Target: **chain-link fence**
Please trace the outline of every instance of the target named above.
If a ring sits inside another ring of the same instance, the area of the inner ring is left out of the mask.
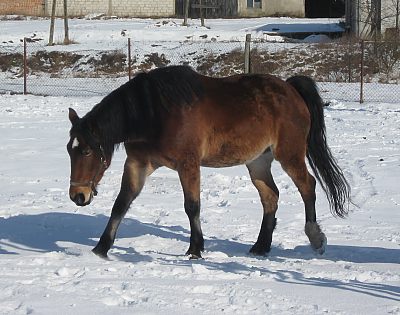
[[[64,50],[54,47],[45,46],[36,42],[26,42],[19,47],[0,46],[0,93],[28,93],[44,95],[81,96],[105,95],[125,82],[137,72],[145,71],[158,67],[181,64],[189,65],[202,74],[220,77],[245,72],[245,41],[222,42],[218,41],[151,42],[138,42],[127,40],[125,44],[110,49],[98,50],[71,50],[71,46]],[[400,51],[398,42],[388,42],[380,43],[352,41],[347,38],[330,43],[311,44],[301,43],[275,43],[259,41],[249,42],[249,71],[253,73],[269,73],[285,79],[293,75],[301,74],[313,77],[318,83],[323,97],[327,100],[333,99],[355,101],[371,101],[398,102],[400,98]]]
[[[6,92],[19,93],[24,92],[38,95],[77,96],[104,95],[105,91],[110,91],[116,88],[126,81],[128,71],[127,60],[127,45],[120,47],[115,47],[111,50],[102,51],[90,50],[59,51],[36,42],[25,42],[21,49],[17,49],[11,54],[4,54],[1,48],[0,59],[3,75],[0,86],[0,92]]]
[[[350,100],[398,102],[400,98],[400,47],[399,42],[386,42],[378,43],[374,42],[352,41],[347,38],[330,43],[310,44],[286,44],[282,46],[265,43],[255,43],[251,52],[251,71],[259,73],[270,73],[285,78],[295,74],[307,75],[315,79],[321,87],[333,87],[337,93],[331,90],[329,94],[334,98]],[[334,86],[328,83],[341,83]]]

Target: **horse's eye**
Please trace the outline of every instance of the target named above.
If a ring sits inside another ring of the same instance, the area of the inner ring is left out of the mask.
[[[82,150],[82,155],[86,156],[90,156],[92,154],[92,150],[90,148],[86,148]]]

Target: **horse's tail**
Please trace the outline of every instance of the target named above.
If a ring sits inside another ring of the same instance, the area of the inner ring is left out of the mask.
[[[324,105],[323,101],[319,94],[316,84],[311,78],[304,76],[293,76],[286,81],[293,86],[301,96],[307,105],[311,118],[311,124],[308,137],[307,158],[312,169],[317,179],[325,192],[329,202],[332,214],[343,217],[348,214],[348,206],[350,202],[350,187],[340,168],[334,158],[327,144],[326,137],[326,132],[323,109]]]

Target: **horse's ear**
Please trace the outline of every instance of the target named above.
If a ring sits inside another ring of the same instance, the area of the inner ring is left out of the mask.
[[[74,124],[79,120],[79,117],[75,110],[71,108],[69,108],[69,119],[73,125]]]

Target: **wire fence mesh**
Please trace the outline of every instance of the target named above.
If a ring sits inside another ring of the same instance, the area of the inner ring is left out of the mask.
[[[25,88],[27,93],[42,95],[73,96],[82,96],[105,95],[125,82],[136,73],[169,65],[189,65],[202,74],[218,77],[243,73],[245,61],[245,41],[222,41],[148,42],[127,40],[125,44],[102,50],[73,50],[70,46],[66,49],[46,46],[37,42],[26,42],[25,54],[23,42],[19,47],[0,45],[0,93],[23,93]],[[300,74],[313,77],[318,83],[323,96],[327,100],[333,99],[353,101],[367,101],[398,102],[400,98],[400,54],[399,43],[393,42],[378,43],[352,41],[347,39],[328,43],[313,44],[303,43],[275,43],[259,41],[252,41],[250,47],[250,73],[269,73],[285,79],[291,76]]]

